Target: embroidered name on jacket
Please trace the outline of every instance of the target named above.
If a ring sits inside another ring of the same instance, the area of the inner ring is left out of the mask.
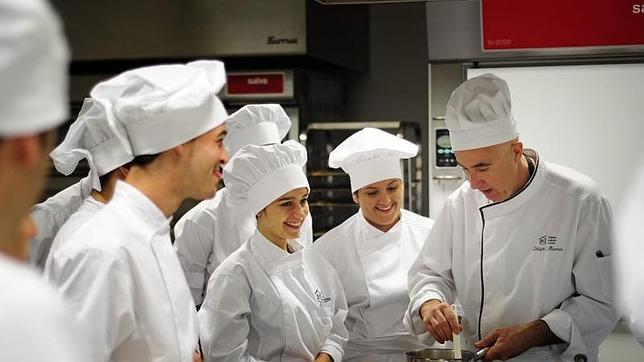
[[[320,304],[329,302],[332,299],[329,297],[325,297],[319,289],[315,291],[315,293],[317,300]]]
[[[558,241],[557,236],[547,235],[543,235],[538,238],[538,243],[532,246],[532,251],[539,252],[563,252],[564,248],[558,245]]]

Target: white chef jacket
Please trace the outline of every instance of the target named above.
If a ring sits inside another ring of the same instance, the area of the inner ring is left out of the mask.
[[[90,195],[85,199],[81,205],[69,218],[62,226],[55,237],[51,245],[50,252],[45,265],[44,272],[47,275],[49,266],[52,262],[51,260],[56,251],[68,242],[73,234],[80,229],[80,227],[103,208],[105,204],[95,199]]]
[[[68,219],[82,204],[84,199],[90,195],[92,189],[90,177],[89,176],[82,179],[77,183],[72,185],[41,203],[34,205],[31,210],[31,215],[37,228],[37,234],[31,241],[30,264],[37,266],[41,271],[44,267],[52,244],[59,230]]]
[[[315,241],[313,247],[321,252],[341,276],[349,310],[345,324],[349,333],[349,339],[345,351],[345,360],[364,361],[405,361],[404,352],[430,347],[420,342],[403,324],[403,317],[409,303],[407,288],[407,272],[420,251],[423,244],[427,238],[433,224],[433,220],[402,209],[400,221],[387,232],[383,232],[368,223],[360,211]]]
[[[625,319],[629,322],[632,333],[644,348],[644,238],[642,234],[642,224],[644,220],[644,163],[634,178],[634,182],[624,200],[624,205],[620,211],[616,229],[619,260],[618,264],[619,268],[617,283],[620,288],[620,300],[622,304]]]
[[[517,194],[502,202],[490,203],[466,182],[451,195],[437,218],[429,238],[409,272],[410,303],[408,316],[416,333],[423,330],[419,309],[423,302],[435,298],[452,304],[458,295],[464,309],[463,326],[464,346],[474,351],[473,343],[499,327],[518,325],[537,319],[543,319],[555,335],[567,343],[558,345],[532,348],[515,360],[551,361],[570,360],[578,353],[586,354],[590,361],[597,361],[597,347],[613,329],[618,319],[614,304],[614,289],[612,279],[612,219],[610,205],[588,177],[565,167],[540,161],[533,150],[525,151],[536,162],[535,171],[527,183]]]
[[[256,217],[243,205],[231,205],[230,196],[226,187],[217,191],[213,198],[202,201],[181,217],[174,227],[175,235],[175,241],[174,245],[196,304],[200,306],[205,295],[209,278],[213,271],[231,254],[253,235],[256,228]],[[312,244],[312,222],[309,214],[305,219],[300,237],[298,241],[305,246]]]
[[[0,361],[40,362],[44,361],[53,362],[83,362],[91,360],[86,347],[90,342],[85,336],[54,290],[48,285],[31,269],[1,254],[0,255]]]
[[[83,225],[62,247],[55,251],[46,277],[56,285],[73,306],[78,318],[92,329],[93,361],[192,361],[193,352],[197,349],[198,327],[196,317],[196,310],[179,263],[171,244],[169,232],[169,221],[158,207],[137,189],[123,181],[117,181],[113,200]]]
[[[219,266],[210,278],[207,295],[199,312],[200,332],[205,361],[312,361],[319,352],[326,352],[336,361],[341,361],[348,334],[344,325],[347,311],[346,302],[339,279],[331,265],[315,250],[309,247],[301,249],[301,245],[294,241],[289,241],[289,248],[296,251],[291,254],[284,251],[265,238],[260,232],[256,231],[253,236]]]

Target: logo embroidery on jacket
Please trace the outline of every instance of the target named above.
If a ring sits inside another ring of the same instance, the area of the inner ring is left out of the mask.
[[[319,289],[315,291],[315,293],[317,300],[320,304],[321,305],[330,301],[331,301],[331,298],[329,297],[325,297]]]
[[[541,252],[563,252],[564,248],[558,245],[558,240],[557,236],[547,235],[548,234],[538,237],[538,244],[532,246],[532,251]]]

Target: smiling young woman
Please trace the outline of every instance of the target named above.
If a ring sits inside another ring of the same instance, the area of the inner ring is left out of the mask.
[[[404,361],[404,351],[426,348],[416,337],[409,334],[402,322],[409,300],[407,295],[406,272],[420,250],[429,233],[433,223],[430,219],[402,209],[404,191],[400,160],[415,156],[418,150],[417,146],[403,139],[373,128],[366,128],[349,137],[330,153],[329,166],[336,168],[340,167],[349,174],[353,199],[360,207],[359,211],[347,220],[318,239],[313,246],[320,251],[343,277],[343,283],[349,310],[346,323],[351,337],[347,343],[345,359],[355,361]]]
[[[364,218],[373,226],[383,232],[387,232],[390,229],[400,220],[401,206],[403,202],[403,195],[404,187],[401,180],[397,178],[374,182],[360,189],[353,194],[353,199],[359,206]]]
[[[303,223],[309,211],[308,202],[309,189],[305,187],[301,187],[290,191],[280,197],[267,206],[257,214],[257,222],[259,231],[269,240],[284,250],[287,250],[287,240],[291,239],[295,239],[299,237]]]
[[[207,361],[272,360],[282,358],[322,362],[342,359],[344,346],[348,338],[344,322],[347,312],[346,301],[340,280],[332,266],[314,248],[304,248],[297,238],[308,214],[309,185],[303,170],[306,160],[306,149],[294,140],[286,143],[262,146],[248,145],[241,148],[224,168],[224,180],[231,197],[231,203],[247,208],[256,216],[257,228],[252,236],[236,251],[223,261],[210,277],[206,297],[198,314],[201,324],[201,339]]]

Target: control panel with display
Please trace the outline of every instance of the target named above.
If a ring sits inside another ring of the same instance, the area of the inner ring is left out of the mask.
[[[435,136],[435,167],[440,168],[452,168],[458,166],[453,152],[449,135],[449,132],[447,128],[434,128]]]

